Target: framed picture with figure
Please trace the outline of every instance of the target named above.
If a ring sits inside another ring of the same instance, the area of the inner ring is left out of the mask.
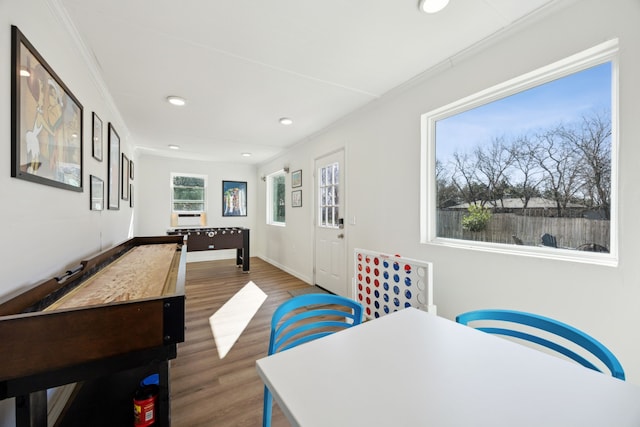
[[[16,26],[12,26],[12,42],[11,107],[12,124],[11,129],[11,176],[17,178],[78,192],[83,192],[83,107],[54,71]]]
[[[222,186],[222,195],[223,217],[236,216],[247,216],[247,182],[233,181],[223,181]]]

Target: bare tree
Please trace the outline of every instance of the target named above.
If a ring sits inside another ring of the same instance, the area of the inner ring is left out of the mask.
[[[484,188],[478,184],[476,175],[477,171],[477,164],[467,153],[461,154],[458,152],[453,153],[453,166],[452,183],[458,190],[463,200],[470,204],[475,204],[478,200],[483,207],[484,205],[484,198],[482,197]]]
[[[483,178],[478,180],[486,185],[487,200],[495,209],[499,200],[502,208],[504,207],[503,200],[505,191],[509,184],[509,177],[507,171],[513,165],[514,159],[514,152],[508,148],[504,141],[504,137],[494,138],[491,144],[486,146],[477,146],[474,152],[476,159],[477,171],[476,176]]]
[[[538,149],[537,145],[527,136],[516,138],[511,144],[510,149],[514,159],[513,166],[514,182],[513,187],[515,191],[515,195],[521,199],[523,203],[523,208],[527,208],[530,199],[539,195],[539,187],[543,180],[543,172],[535,156],[535,154]]]
[[[580,171],[578,167],[580,154],[576,147],[562,137],[562,127],[559,126],[536,136],[536,151],[532,154],[544,172],[543,183],[547,194],[555,201],[558,215],[562,217],[568,204],[572,201],[582,185],[580,178]]]
[[[581,123],[570,129],[562,129],[562,137],[577,149],[581,155],[579,166],[583,197],[584,203],[601,210],[606,219],[610,219],[611,193],[611,120],[602,113],[595,113],[590,116],[583,116]]]

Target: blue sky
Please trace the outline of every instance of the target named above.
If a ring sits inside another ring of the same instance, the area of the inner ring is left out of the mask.
[[[507,141],[511,138],[546,129],[561,123],[569,123],[579,121],[583,115],[595,112],[611,112],[611,63],[608,62],[541,85],[528,90],[438,121],[436,125],[436,158],[446,163],[452,154],[457,151],[461,153],[468,152],[480,144],[488,144],[496,137],[505,137]]]

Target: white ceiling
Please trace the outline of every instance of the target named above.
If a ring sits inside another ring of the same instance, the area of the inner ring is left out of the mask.
[[[228,162],[259,163],[276,155],[284,149],[320,131],[338,119],[382,96],[390,90],[542,7],[559,0],[452,0],[444,11],[434,15],[421,13],[415,0],[57,0],[62,11],[71,19],[87,49],[93,53],[99,71],[137,149],[167,155]],[[187,98],[187,106],[179,108],[169,105],[165,100],[170,94]],[[279,117],[291,117],[295,123],[287,127],[278,124]],[[168,150],[168,144],[179,144],[181,151]],[[243,152],[253,153],[249,158],[240,157]]]

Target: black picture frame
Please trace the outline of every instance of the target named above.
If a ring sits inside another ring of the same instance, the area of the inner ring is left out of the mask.
[[[222,217],[247,216],[247,182],[239,181],[222,181]]]
[[[90,210],[98,211],[102,211],[104,208],[104,183],[102,179],[94,175],[90,175]]]
[[[102,121],[94,111],[92,114],[92,157],[99,161],[103,161],[103,125]]]
[[[302,185],[302,170],[297,170],[291,173],[291,187],[294,188],[301,187]]]
[[[291,206],[294,207],[302,207],[302,190],[291,191]]]
[[[121,182],[121,199],[127,201],[129,198],[129,160],[127,156],[122,152],[122,162],[121,169],[122,173]]]
[[[120,204],[120,199],[119,195],[120,189],[120,138],[113,125],[109,122],[108,127],[108,144],[109,148],[108,157],[108,209],[113,210],[119,210]]]
[[[83,106],[39,53],[16,26],[11,26],[12,36],[11,62],[12,66],[11,83],[11,176],[33,182],[79,192],[83,192]]]

